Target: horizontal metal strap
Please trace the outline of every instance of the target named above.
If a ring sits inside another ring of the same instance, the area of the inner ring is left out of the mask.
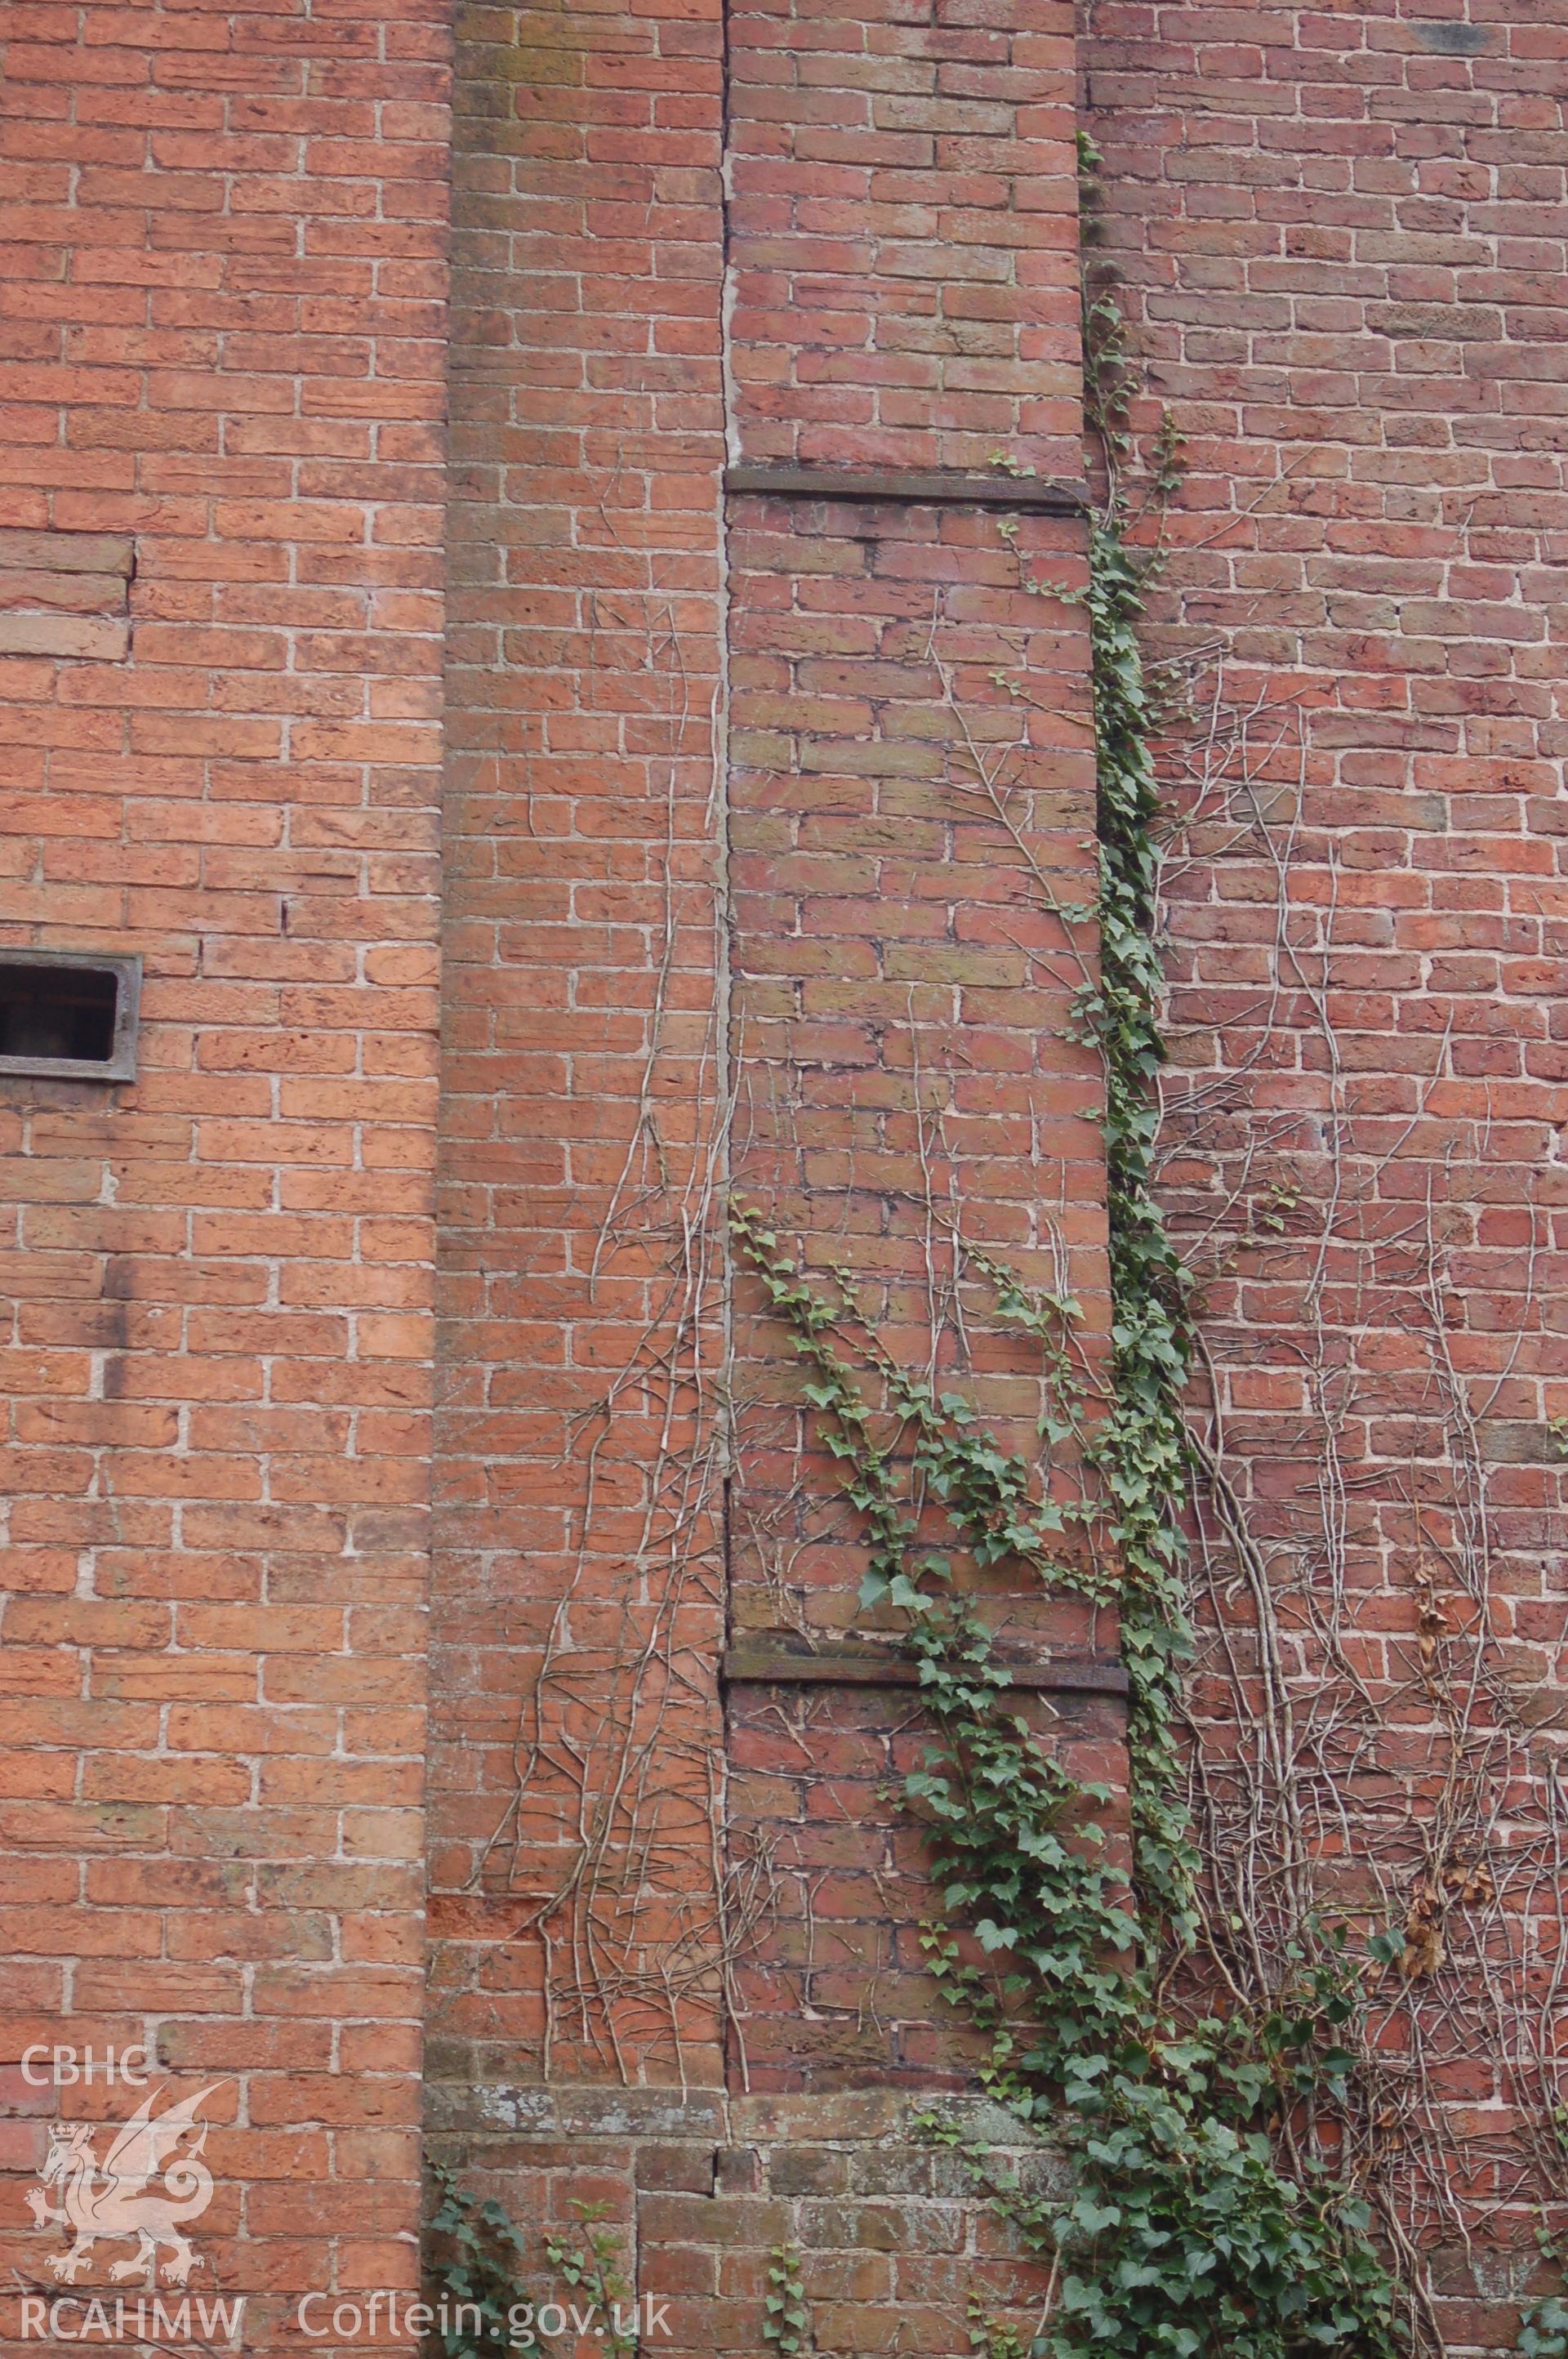
[[[882,471],[775,464],[738,464],[726,469],[723,485],[730,494],[806,497],[845,502],[964,506],[1069,516],[1081,514],[1087,506],[1087,486],[1063,482],[946,469]]]
[[[728,1649],[722,1659],[721,1677],[730,1685],[805,1684],[886,1688],[914,1688],[920,1685],[919,1666],[907,1657],[879,1649],[843,1649],[805,1653],[752,1642]],[[1128,1675],[1119,1663],[1064,1656],[1035,1663],[1004,1662],[1011,1689],[1030,1692],[1082,1691],[1124,1696],[1128,1690]]]

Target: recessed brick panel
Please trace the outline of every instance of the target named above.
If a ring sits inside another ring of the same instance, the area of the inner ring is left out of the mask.
[[[1073,475],[1080,467],[1073,20],[1065,0],[1037,0],[1008,12],[956,10],[936,0],[858,10],[746,0],[730,12],[731,439],[735,456],[854,465],[987,467],[998,452]]]

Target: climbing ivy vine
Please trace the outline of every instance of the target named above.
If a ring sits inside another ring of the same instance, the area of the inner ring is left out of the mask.
[[[1183,1664],[1190,1654],[1182,1527],[1189,1473],[1181,1404],[1192,1350],[1188,1290],[1153,1189],[1162,975],[1155,927],[1160,802],[1153,750],[1163,715],[1139,644],[1145,591],[1160,551],[1137,545],[1124,474],[1133,380],[1114,300],[1091,289],[1084,306],[1090,418],[1106,461],[1106,496],[1090,521],[1085,611],[1090,643],[1098,807],[1098,973],[1078,997],[1078,1021],[1103,1058],[1113,1326],[1106,1397],[1087,1393],[1071,1348],[1076,1302],[1032,1293],[1001,1263],[972,1253],[969,1276],[989,1287],[995,1316],[1039,1343],[1052,1403],[1041,1429],[1044,1467],[1002,1447],[959,1393],[941,1393],[890,1359],[849,1273],[810,1274],[752,1205],[731,1207],[736,1243],[805,1365],[805,1396],[865,1528],[864,1603],[901,1608],[933,1734],[925,1761],[904,1779],[903,1801],[925,1826],[943,1916],[926,1933],[927,1956],[945,1995],[984,2037],[983,2085],[1022,2123],[1066,2146],[1073,2192],[1053,2202],[1000,2180],[985,2152],[968,2152],[973,2175],[1029,2246],[1053,2257],[1052,2299],[1028,2359],[1289,2359],[1324,2349],[1355,2359],[1391,2359],[1406,2347],[1395,2291],[1361,2195],[1334,2173],[1332,2124],[1355,2060],[1345,2033],[1363,2004],[1363,1976],[1398,1953],[1396,1938],[1374,1935],[1363,1967],[1340,1927],[1303,1946],[1287,1990],[1210,2014],[1190,1973],[1201,1871],[1184,1813],[1176,1722]],[[1116,1599],[1130,1687],[1130,1873],[1096,1815],[1110,1797],[1076,1782],[1036,1743],[979,1613],[955,1582],[953,1559],[1027,1568],[1051,1588]],[[1065,1504],[1047,1479],[1052,1449],[1071,1442],[1087,1487]],[[1177,454],[1168,432],[1156,446],[1152,497],[1169,496]],[[970,2306],[976,2348],[1023,2349]]]
[[[903,1797],[926,1828],[944,1916],[926,1941],[940,1988],[987,2039],[981,2082],[1023,2124],[1065,2141],[1075,2167],[1075,2193],[1055,2206],[994,2181],[978,2153],[975,2174],[1028,2245],[1058,2259],[1058,2291],[1030,2359],[1076,2359],[1084,2353],[1275,2359],[1321,2347],[1376,2359],[1400,2350],[1391,2284],[1371,2242],[1368,2209],[1318,2160],[1311,2127],[1352,2062],[1337,2034],[1358,2003],[1358,1978],[1341,1940],[1302,1966],[1291,2003],[1263,2015],[1181,2018],[1158,1997],[1170,1949],[1188,1940],[1188,1851],[1174,1782],[1156,1787],[1175,1754],[1167,1707],[1180,1625],[1158,1618],[1177,1587],[1175,1540],[1153,1548],[1128,1659],[1147,1669],[1130,1754],[1142,1835],[1134,1856],[1157,1870],[1152,1892],[1122,1866],[1094,1813],[1110,1796],[1076,1781],[1037,1745],[979,1614],[954,1582],[953,1553],[982,1565],[1023,1562],[1054,1588],[1109,1594],[1111,1580],[1067,1546],[1074,1523],[1095,1527],[1128,1563],[1145,1517],[1170,1516],[1176,1492],[1145,1499],[1149,1440],[1134,1399],[1089,1426],[1084,1398],[1054,1385],[1053,1430],[1074,1433],[1105,1476],[1104,1500],[1063,1505],[979,1421],[969,1404],[892,1364],[847,1273],[822,1284],[807,1274],[753,1206],[732,1208],[736,1242],[806,1365],[805,1394],[867,1532],[865,1601],[901,1607],[934,1737]],[[1068,1363],[1062,1328],[1077,1305],[1026,1294],[1016,1279],[983,1260],[998,1311],[1046,1342],[1054,1375]],[[932,1507],[946,1527],[945,1546],[929,1538]]]
[[[557,2232],[545,2234],[542,2249],[553,2279],[548,2298],[539,2300],[527,2282],[528,2242],[499,2202],[472,2195],[447,2165],[436,2159],[428,2165],[436,2205],[428,2219],[423,2271],[425,2297],[437,2320],[427,2348],[447,2359],[546,2359],[571,2328],[574,2346],[589,2334],[607,2359],[635,2359],[639,2347],[633,2289],[623,2275],[614,2235],[600,2224],[607,2207],[593,2201],[575,2201],[581,2242]]]
[[[767,2270],[768,2291],[763,2301],[762,2338],[769,2349],[783,2354],[783,2359],[795,2359],[809,2332],[809,2313],[801,2279],[799,2253],[793,2245],[782,2245],[772,2249]]]

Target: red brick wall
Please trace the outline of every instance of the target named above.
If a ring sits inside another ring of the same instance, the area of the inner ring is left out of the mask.
[[[441,2077],[538,2080],[548,2064],[568,2077],[616,2077],[711,2085],[720,2075],[714,1976],[703,1969],[703,1927],[712,1919],[721,1581],[714,1381],[722,1350],[719,1160],[722,1044],[715,899],[722,681],[719,79],[718,16],[673,5],[634,16],[475,8],[460,24],[446,878],[443,1250],[445,1289],[433,1841],[433,2061]],[[688,1958],[666,1990],[659,1962],[686,1934]],[[628,1857],[643,1858],[643,1899],[627,1898]]]
[[[674,2300],[673,2352],[754,2352],[767,2247],[793,2240],[826,2343],[964,2347],[963,2299],[1027,2288],[913,2136],[902,2086],[952,2080],[962,2060],[932,2026],[914,1846],[880,1789],[914,1742],[904,1697],[721,1672],[726,1649],[843,1646],[858,1555],[779,1338],[730,1265],[722,1198],[732,1183],[866,1274],[890,1334],[928,1348],[949,1209],[1036,1272],[1058,1251],[1103,1344],[1102,1179],[1076,977],[1029,862],[1065,900],[1093,863],[1086,643],[1048,585],[1082,562],[1072,502],[997,512],[887,484],[851,500],[724,467],[1080,472],[1075,62],[1106,154],[1107,250],[1190,466],[1157,619],[1195,678],[1221,655],[1227,756],[1173,874],[1172,1202],[1204,1256],[1223,1434],[1238,1486],[1301,1596],[1325,1594],[1370,1701],[1355,1756],[1314,1765],[1325,1814],[1340,1789],[1394,1920],[1485,1852],[1499,1897],[1443,1902],[1447,1957],[1390,2008],[1390,2044],[1420,2035],[1443,2134],[1506,2212],[1532,2063],[1502,2071],[1465,2026],[1482,1949],[1517,1997],[1548,1989],[1554,1926],[1543,1777],[1562,1638],[1560,1480],[1550,1421],[1568,1412],[1553,1299],[1563,1101],[1554,538],[1561,530],[1561,39],[1509,11],[1476,21],[1093,5],[472,9],[461,26],[458,136],[435,14],[16,9],[8,20],[0,693],[6,702],[0,945],[141,953],[145,1025],[131,1085],[0,1080],[11,1230],[5,1669],[8,2028],[17,2046],[152,2039],[182,2087],[221,2082],[213,2279],[284,2296],[408,2282],[415,2207],[438,932],[444,904],[444,1310],[432,1826],[431,2125],[525,2225],[595,2193],[645,2288]],[[1462,1844],[1435,1804],[1450,1731],[1435,1662],[1487,1631],[1483,1749]],[[992,1415],[1028,1431],[1035,1380],[1010,1345],[947,1323]],[[1019,1648],[1103,1669],[1111,1634],[1068,1612],[997,1601]],[[1044,1703],[1087,1775],[1120,1775],[1114,1682]],[[1461,2341],[1507,2343],[1500,2264],[1472,2280],[1443,2265]],[[455,155],[454,452],[442,476],[443,183]],[[18,2091],[17,2194],[57,2104],[123,2111],[124,2095]]]
[[[729,16],[730,444],[735,458],[867,465],[989,467],[1000,447],[1044,473],[1076,477],[1081,471],[1072,18],[1057,0],[1033,0],[1011,12],[777,0],[744,0]]]
[[[750,497],[731,500],[730,842],[738,1092],[731,1158],[737,1192],[773,1218],[830,1293],[835,1264],[856,1274],[881,1344],[903,1364],[971,1388],[1012,1445],[1033,1451],[1043,1404],[1035,1347],[997,1332],[964,1243],[996,1252],[1047,1287],[1059,1275],[1083,1303],[1088,1350],[1098,1352],[1107,1322],[1098,1075],[1070,1019],[1079,973],[1042,896],[1078,904],[1092,895],[1093,784],[1083,634],[1020,582],[1082,574],[1082,520],[911,504]],[[950,2035],[934,2022],[915,1930],[935,1904],[918,1881],[921,1845],[885,1792],[891,1764],[913,1767],[922,1745],[907,1693],[789,1691],[749,1678],[730,1694],[733,1836],[777,1869],[771,1920],[738,1975],[748,2015],[738,2038],[753,2088],[923,2079],[953,2070]],[[731,1499],[730,1625],[738,1645],[822,1648],[898,1627],[898,1614],[859,1611],[864,1535],[843,1504],[836,1462],[801,1410],[800,1375],[743,1275],[733,1386],[738,1473]],[[1068,1600],[1045,1603],[1033,1582],[994,1580],[989,1610],[1019,1654],[1115,1658],[1115,1628]],[[1118,1704],[1055,1725],[1066,1752],[1096,1727],[1111,1750],[1088,1774],[1125,1782]]]
[[[1082,47],[1089,125],[1104,150],[1105,239],[1152,385],[1188,440],[1159,636],[1212,690],[1223,658],[1212,790],[1171,877],[1176,1065],[1168,1081],[1171,1198],[1197,1254],[1231,1470],[1285,1600],[1309,1818],[1360,1860],[1357,1890],[1401,1926],[1427,1875],[1444,1881],[1444,1964],[1388,2006],[1390,2044],[1423,2058],[1427,2079],[1396,2074],[1387,2151],[1423,2120],[1451,2158],[1449,2208],[1418,2182],[1417,2216],[1452,2243],[1455,2196],[1503,2206],[1474,2277],[1455,2256],[1437,2270],[1455,2344],[1514,2346],[1506,2293],[1529,2269],[1529,2205],[1549,2183],[1519,2125],[1549,2102],[1530,2050],[1562,2043],[1549,1964],[1560,1942],[1552,1800],[1564,1614],[1563,1479],[1549,1423],[1568,1402],[1560,1309],[1565,962],[1560,539],[1563,525],[1564,36],[1529,7],[1206,10],[1091,1]],[[1340,1656],[1366,1686],[1335,1738],[1309,1733],[1343,1681],[1323,1636],[1337,1621]],[[1457,1782],[1447,1719],[1475,1662],[1485,1666]],[[1477,1861],[1498,1891],[1494,1904],[1450,1900]],[[1236,1695],[1223,1680],[1202,1690],[1207,1712],[1232,1720]],[[1523,2250],[1524,2269],[1497,2260],[1498,2238]]]
[[[18,5],[5,12],[0,519],[5,529],[0,671],[5,750],[0,943],[141,954],[146,963],[138,1077],[127,1085],[0,1079],[5,1203],[5,1985],[8,2047],[149,2042],[181,2093],[211,2086],[213,2196],[192,2288],[254,2293],[248,2342],[264,2343],[286,2293],[408,2279],[416,2209],[422,1737],[434,1086],[447,83],[438,11],[286,6],[262,13]],[[51,2115],[129,2112],[126,2089],[25,2090],[7,2158],[31,2174]],[[7,2193],[8,2263],[44,2284],[62,2237],[27,2224],[17,2180]],[[95,572],[73,535],[129,538],[135,574]]]
[[[860,1569],[823,1453],[806,1441],[790,1356],[728,1260],[725,1189],[766,1201],[814,1254],[854,1257],[918,1356],[928,1339],[927,1232],[960,1199],[972,1233],[1047,1272],[1057,1240],[1097,1338],[1104,1332],[1103,1184],[1091,1060],[1065,1034],[1076,970],[1039,886],[1083,899],[1093,861],[1086,638],[1072,613],[1024,585],[1081,568],[1082,526],[1069,495],[1052,513],[721,488],[731,462],[990,471],[996,455],[1057,482],[1080,475],[1071,21],[1051,0],[1008,29],[910,14],[663,8],[629,16],[474,8],[460,23],[443,1163],[444,1325],[436,1671],[431,2122],[448,2151],[532,2227],[588,2194],[608,2201],[640,2284],[672,2299],[675,2351],[755,2351],[768,2245],[798,2237],[823,2335],[963,2348],[968,2283],[1020,2289],[883,2085],[927,2088],[958,2070],[918,1965],[916,1847],[878,1789],[915,1743],[907,1696],[735,1679],[720,1712],[723,1647],[844,1638]],[[1066,1698],[1050,1726],[1084,1767],[1122,1774],[1115,1686]],[[1032,1433],[1039,1384],[1011,1347],[980,1334],[974,1353],[989,1410]],[[1113,1633],[1010,1599],[1014,1644],[1104,1652]],[[972,763],[993,756],[1015,842]]]

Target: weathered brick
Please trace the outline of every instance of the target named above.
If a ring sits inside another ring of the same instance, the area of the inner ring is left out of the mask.
[[[0,920],[14,943],[140,951],[146,964],[135,1085],[0,1082],[15,1226],[0,1248],[13,1695],[4,1819],[16,2006],[80,2037],[157,2017],[160,2057],[244,2083],[212,2218],[224,2283],[265,2292],[265,2340],[296,2284],[406,2282],[414,2200],[426,1496],[438,1500],[430,2000],[432,2118],[532,2229],[601,2195],[683,2350],[754,2354],[767,2249],[801,2245],[818,2334],[838,2349],[961,2350],[973,2281],[1031,2329],[1032,2281],[912,2138],[903,2095],[962,2083],[966,2045],[936,2013],[914,1929],[928,1905],[920,1841],[886,1799],[923,1743],[908,1697],[867,1688],[737,1684],[720,1699],[726,1642],[840,1644],[854,1625],[860,1556],[796,1375],[723,1250],[722,1193],[734,1184],[861,1273],[888,1349],[919,1362],[950,1219],[1043,1275],[1058,1256],[1101,1353],[1108,1328],[1098,1076],[1071,1019],[1080,979],[1043,896],[1088,896],[1091,727],[1080,614],[1028,584],[1082,583],[1082,524],[1021,517],[1015,541],[993,510],[735,495],[726,461],[1081,473],[1076,71],[1135,339],[1187,440],[1154,626],[1184,663],[1222,647],[1231,695],[1275,729],[1250,780],[1257,809],[1293,831],[1283,921],[1278,868],[1217,810],[1173,871],[1172,1205],[1207,1243],[1214,1358],[1238,1488],[1270,1546],[1285,1547],[1323,1454],[1302,1342],[1315,1321],[1348,1470],[1342,1660],[1378,1691],[1387,1726],[1344,1794],[1374,1842],[1427,1822],[1442,1785],[1414,1576],[1456,1542],[1440,1472],[1453,1456],[1398,1240],[1441,1221],[1444,1364],[1469,1402],[1487,1473],[1498,1674],[1548,1728],[1562,1625],[1555,1160],[1567,1110],[1557,693],[1562,158],[1548,79],[1562,44],[1535,22],[1388,20],[1277,1],[1227,14],[1060,0],[964,20],[659,0],[650,12],[472,10],[460,27],[457,308],[447,343],[445,33],[424,0],[386,19],[230,19],[222,41],[155,7],[144,24],[15,8],[0,577],[11,788],[0,845]],[[1124,1784],[1119,1702],[1054,1698],[1037,1725],[1076,1775]],[[1437,2053],[1429,2083],[1455,2131],[1510,2134],[1486,2055]],[[1026,1356],[988,1340],[966,1371],[988,1416],[1027,1445],[1039,1388]],[[992,1582],[1021,1640],[1108,1656],[1108,1621]],[[1238,1637],[1232,1683],[1205,1663],[1193,1690],[1221,1748],[1262,1693]],[[1511,2319],[1440,2256],[1453,2335],[1506,2343]],[[438,1010],[441,1398],[430,1429]],[[1309,1212],[1350,1201],[1361,1228],[1319,1268]],[[1541,1833],[1541,1762],[1505,1798],[1522,1843]],[[757,1917],[719,1969],[719,1896]]]
[[[8,376],[0,615],[8,729],[37,758],[6,806],[5,941],[142,954],[146,978],[137,1081],[112,1087],[0,1080],[9,1199],[30,1209],[5,1273],[11,1664],[57,1663],[6,1728],[22,1767],[59,1767],[15,1827],[16,1941],[82,1960],[39,2036],[80,2047],[151,2036],[158,2061],[186,2089],[223,2078],[222,2114],[330,2124],[352,2089],[332,2055],[344,2016],[384,2015],[373,2083],[406,2116],[418,2088],[410,1987],[332,1979],[375,1925],[405,1946],[420,1921],[415,1888],[370,1889],[333,1820],[268,1799],[262,1760],[362,1751],[384,1800],[423,1751],[417,1713],[362,1727],[347,1693],[343,1604],[362,1578],[396,1587],[407,1540],[378,1549],[365,1518],[322,1528],[306,1599],[288,1602],[299,1530],[265,1501],[329,1498],[347,1512],[423,1493],[425,1469],[392,1434],[361,1451],[333,1386],[366,1385],[352,1358],[365,1268],[387,1264],[326,1201],[265,1223],[331,1136],[280,1096],[289,1073],[330,1072],[373,1172],[380,1125],[434,1132],[427,1110],[364,1093],[353,1077],[420,1072],[435,1010],[389,962],[436,940],[436,878],[376,868],[376,810],[399,810],[394,852],[429,839],[438,785],[429,739],[379,724],[377,676],[425,695],[439,677],[440,611],[416,510],[438,500],[444,263],[439,204],[410,201],[410,175],[438,183],[448,145],[438,17],[324,27],[226,18],[216,35],[163,9],[95,27],[13,10],[12,86],[29,94],[0,137],[13,190],[47,172],[49,201],[7,216],[7,256],[23,325]],[[213,2133],[214,2228],[229,2288],[330,2284],[348,2254],[416,2224],[417,2159],[406,2145],[375,2159],[307,2126],[281,2166],[265,2127]],[[308,102],[319,136],[363,131],[415,73],[427,106],[381,149],[362,148],[356,231],[293,136],[258,136],[255,116]],[[305,317],[326,240],[373,244],[384,201],[406,260],[329,269],[348,310],[335,341]],[[287,1962],[305,2041],[278,2040],[252,2008],[245,1978],[268,1961]],[[330,2190],[297,2216],[239,2208],[239,2187],[287,2168]],[[291,1031],[273,978],[344,986],[335,1025]],[[400,1205],[402,1261],[428,1270],[434,1234],[425,1202]],[[294,1294],[307,1270],[310,1321],[261,1319],[251,1352],[236,1322]],[[418,307],[374,304],[374,271],[425,271]],[[411,1631],[397,1636],[399,1701],[417,1706],[423,1648]],[[356,472],[296,469],[312,432]],[[277,1862],[313,1858],[312,1889],[291,1892]],[[324,842],[353,847],[323,899]],[[43,2241],[29,2233],[12,2256],[33,2280]],[[406,1401],[428,1407],[427,1348]],[[372,1293],[376,1314],[399,1308],[389,1277]],[[374,449],[406,419],[423,440]],[[104,123],[135,98],[135,129]]]
[[[1556,1324],[1519,1270],[1544,1252],[1554,1225],[1555,1069],[1538,1060],[1537,992],[1559,992],[1552,893],[1563,747],[1540,655],[1552,605],[1541,563],[1562,523],[1560,482],[1534,455],[1563,411],[1557,340],[1561,247],[1509,161],[1563,162],[1516,62],[1530,12],[1505,5],[1481,21],[1389,22],[1375,11],[1308,12],[1284,1],[1186,20],[1100,0],[1080,15],[1089,128],[1104,153],[1102,242],[1151,384],[1185,439],[1189,470],[1171,521],[1173,561],[1153,607],[1162,653],[1216,652],[1272,751],[1251,765],[1287,864],[1217,808],[1172,876],[1171,1208],[1217,1277],[1208,1324],[1233,1483],[1269,1546],[1346,1598],[1339,1647],[1390,1731],[1372,1777],[1345,1782],[1357,1892],[1399,1914],[1434,1822],[1444,1738],[1417,1623],[1423,1578],[1452,1630],[1467,1624],[1464,1531],[1486,1527],[1496,1669],[1524,1726],[1555,1690],[1555,1674],[1509,1651],[1517,1600],[1548,1645],[1563,1635],[1562,1492],[1548,1429],[1565,1375]],[[1514,2092],[1492,2017],[1480,2024],[1473,1933],[1454,1919],[1448,2006],[1414,1983],[1397,2035],[1439,2055],[1457,2021],[1473,2053],[1434,2087],[1434,2138],[1454,2140],[1473,2100]],[[1515,2319],[1474,2299],[1523,2225],[1492,2214],[1476,2273],[1433,2218],[1443,2331],[1454,2348],[1512,2348]],[[1551,1843],[1546,1759],[1498,1770],[1514,1844]],[[1482,2203],[1534,2178],[1501,2102],[1488,2118],[1498,2177],[1457,2197]],[[1249,1692],[1204,1667],[1197,1694],[1218,1757]],[[1321,1721],[1336,1676],[1305,1638],[1291,1675]],[[1324,1516],[1326,1408],[1346,1506]],[[1471,1492],[1456,1424],[1485,1416]],[[1493,1205],[1509,1223],[1476,1247],[1472,1214]],[[1325,1204],[1342,1207],[1326,1269],[1319,1243]],[[1511,1522],[1516,1484],[1530,1490],[1530,1521]],[[1310,952],[1303,964],[1268,951],[1288,938]]]

